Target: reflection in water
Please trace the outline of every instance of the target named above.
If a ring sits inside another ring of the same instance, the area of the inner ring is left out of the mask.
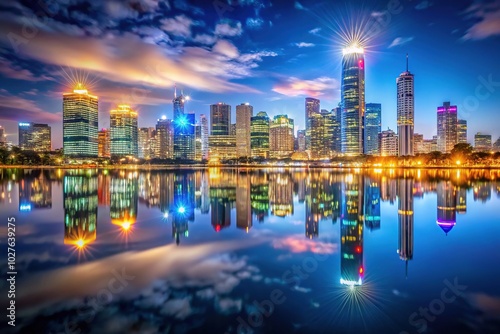
[[[180,236],[188,237],[188,221],[193,222],[195,217],[194,209],[195,201],[195,186],[194,173],[190,172],[184,172],[175,176],[174,181],[174,199],[173,204],[170,209],[170,211],[172,218],[172,235],[177,245],[180,243]]]
[[[290,174],[287,172],[282,173],[271,173],[269,177],[269,203],[272,215],[280,217],[284,217],[288,216],[293,215],[293,181]]]
[[[238,176],[236,195],[237,200],[236,205],[236,212],[237,228],[246,230],[247,233],[252,226],[251,196],[250,177],[247,173],[239,173]]]
[[[46,171],[37,171],[25,170],[22,178],[19,183],[19,211],[24,212],[39,209],[50,209],[52,206],[52,182],[48,177]]]
[[[457,196],[455,192],[455,187],[451,181],[440,181],[437,186],[437,223],[445,233],[447,235],[456,224]]]
[[[64,177],[63,187],[64,209],[64,243],[77,246],[81,248],[90,243],[96,240],[96,236],[98,203],[98,181],[94,171],[76,171],[68,172]]]
[[[364,215],[365,221],[365,225],[368,229],[373,230],[380,229],[380,184],[376,177],[371,177],[367,176],[364,181],[365,189],[365,211]]]
[[[259,170],[252,174],[250,183],[251,183],[250,193],[252,213],[255,214],[258,222],[263,222],[265,217],[267,217],[269,212],[269,191],[268,174]]]
[[[408,272],[408,260],[413,259],[414,233],[414,223],[413,200],[413,193],[414,183],[413,179],[408,178],[398,179],[398,195],[399,199],[398,206],[398,222],[399,232],[398,253],[401,260],[405,261],[406,273],[406,277]]]
[[[119,226],[126,231],[130,229],[137,219],[138,195],[138,185],[137,172],[117,171],[111,175],[110,196],[110,213],[111,223]]]

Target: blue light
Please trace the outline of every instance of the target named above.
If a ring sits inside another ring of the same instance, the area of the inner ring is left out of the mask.
[[[19,207],[19,211],[21,211],[26,212],[31,211],[32,207],[31,208],[31,204],[27,203],[29,204],[21,204]]]
[[[23,122],[19,123],[19,126],[22,127],[28,127],[32,124],[28,123],[21,123]]]
[[[177,210],[178,213],[183,214],[185,213],[186,209],[182,206],[180,206]]]

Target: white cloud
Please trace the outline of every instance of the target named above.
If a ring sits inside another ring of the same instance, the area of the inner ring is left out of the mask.
[[[247,18],[246,23],[247,28],[252,29],[260,29],[262,26],[264,22],[265,21],[261,18]]]
[[[307,96],[316,97],[321,96],[328,93],[332,98],[338,95],[339,83],[337,79],[326,77],[321,77],[311,80],[303,80],[295,77],[291,77],[282,82],[279,83],[273,87],[273,91],[274,91],[280,94],[293,97],[298,96]]]
[[[320,29],[322,28],[319,27],[309,30],[309,33],[315,35],[316,35],[322,30]]]
[[[465,12],[469,18],[474,19],[475,23],[470,27],[462,38],[464,40],[481,40],[492,36],[496,36],[500,35],[500,1],[496,1],[489,3],[475,3],[468,8]]]
[[[162,29],[176,36],[187,38],[191,36],[191,27],[193,24],[193,20],[182,14],[183,15],[178,15],[173,18],[169,18],[161,20],[162,25]]]
[[[212,45],[216,42],[217,38],[214,36],[213,36],[206,34],[197,34],[193,39],[194,42],[206,45]]]
[[[237,48],[230,42],[226,40],[220,40],[213,46],[212,50],[231,59],[237,58],[239,56],[239,52]]]
[[[225,23],[218,23],[215,28],[215,35],[224,36],[238,36],[242,34],[242,27],[241,22],[237,22],[233,25],[228,22],[223,22]]]
[[[299,42],[301,43],[295,43],[295,47],[296,46],[300,48],[310,47],[314,47],[316,45],[312,43],[303,42]]]
[[[393,48],[394,47],[403,45],[408,43],[414,39],[414,37],[396,37],[389,46],[389,48]]]
[[[190,304],[191,300],[191,297],[185,297],[185,298],[169,300],[164,304],[160,311],[161,314],[170,315],[182,320],[191,315],[193,311]]]

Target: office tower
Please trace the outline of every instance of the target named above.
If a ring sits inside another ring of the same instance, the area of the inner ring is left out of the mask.
[[[363,154],[363,130],[365,107],[365,70],[364,53],[363,49],[356,45],[345,48],[343,51],[341,93],[342,114],[341,121],[341,141],[342,153],[346,155],[356,155]]]
[[[251,154],[252,158],[258,158],[267,159],[269,156],[269,152],[270,144],[269,140],[270,124],[270,120],[266,112],[262,111],[255,116],[251,117]]]
[[[213,161],[219,161],[225,159],[231,159],[236,158],[237,154],[236,149],[236,136],[231,135],[231,106],[220,102],[210,106],[210,113],[211,129],[209,139],[209,158]]]
[[[162,116],[162,118],[157,120],[156,129],[156,144],[157,150],[154,156],[160,159],[174,159],[174,127],[171,120],[167,119],[166,116]]]
[[[380,144],[379,142],[380,150],[380,155],[383,156],[394,156],[398,154],[398,143],[397,136],[394,132],[393,130],[388,129],[384,131],[382,131],[379,135]]]
[[[209,127],[208,120],[205,114],[201,114],[200,117],[201,145],[202,155],[202,159],[204,160],[208,160],[209,152],[209,142],[208,144],[209,136]]]
[[[308,118],[309,132],[309,155],[310,159],[316,160],[329,158],[330,151],[329,148],[324,146],[325,142],[325,128],[326,130],[325,121],[325,117],[320,113],[314,113]]]
[[[138,153],[138,129],[137,124],[138,114],[128,105],[118,105],[117,109],[110,110],[110,151],[112,157],[124,157],[126,156],[137,157]]]
[[[253,115],[253,107],[248,103],[242,103],[236,107],[236,141],[237,153],[238,157],[251,157],[250,131],[251,133],[251,118]]]
[[[311,136],[310,130],[311,132],[309,121],[312,116],[312,115],[321,113],[320,112],[320,100],[313,98],[309,97],[305,99],[305,111],[306,133],[306,150],[310,150],[310,134]]]
[[[457,143],[467,143],[467,120],[465,120],[459,119],[457,125]]]
[[[408,260],[413,259],[414,237],[414,224],[413,201],[413,189],[414,183],[413,179],[404,177],[404,179],[398,179],[398,216],[399,235],[398,242],[398,252],[400,259],[406,262],[406,275],[407,277],[408,265]]]
[[[40,171],[22,170],[24,174],[18,185],[19,187],[19,211],[31,211],[37,209],[48,209],[52,208],[52,181],[47,171]]]
[[[500,136],[493,145],[493,149],[494,151],[499,152],[500,150]]]
[[[234,124],[231,124],[230,129],[230,135],[236,137],[236,123],[232,123]]]
[[[342,117],[341,108],[342,107],[332,108],[331,112],[333,116],[335,121],[333,125],[333,150],[336,154],[340,154],[342,152],[341,141],[341,121]]]
[[[5,130],[1,125],[0,128],[0,147],[5,147],[7,143],[6,137]]]
[[[237,228],[246,230],[247,233],[253,224],[252,222],[251,199],[251,187],[250,182],[251,176],[245,173],[239,173],[237,176],[236,201],[236,224]]]
[[[46,124],[39,124],[33,123],[21,122],[18,124],[19,134],[19,147],[23,150],[29,150],[37,152],[47,152],[51,151],[51,127]]]
[[[341,238],[340,255],[341,274],[340,283],[349,286],[362,285],[364,275],[363,256],[363,223],[362,219],[363,215],[363,187],[362,176],[350,174],[345,176],[343,184],[342,201],[342,213],[340,219]]]
[[[379,140],[378,136],[381,131],[381,104],[375,103],[366,103],[366,110],[364,122],[364,150],[365,154],[372,155],[380,155],[379,144]]]
[[[172,100],[173,106],[173,122],[174,132],[173,145],[174,157],[175,159],[194,160],[195,148],[195,138],[194,127],[195,121],[194,113],[185,113],[184,109],[185,103],[189,98],[182,93],[177,97],[177,91],[175,87],[174,94],[174,99]]]
[[[455,191],[455,187],[451,181],[440,181],[437,186],[437,225],[447,234],[456,224],[456,203],[457,197]]]
[[[64,177],[63,184],[64,225],[64,244],[74,245],[80,248],[96,240],[96,235],[98,208],[98,180],[95,172],[88,170],[80,170],[76,171],[68,171]]]
[[[492,136],[487,134],[484,134],[480,132],[479,132],[475,134],[474,139],[474,150],[477,151],[481,151],[490,152],[492,149]]]
[[[321,155],[325,157],[326,159],[330,158],[334,155],[335,151],[335,133],[337,126],[336,114],[332,112],[325,109],[322,109],[320,113],[323,119],[323,129],[322,151]]]
[[[300,152],[304,152],[306,149],[306,130],[298,130],[297,133],[297,146],[299,147],[296,149]]]
[[[75,157],[87,157],[91,158],[98,157],[98,97],[90,94],[82,84],[78,84],[72,93],[63,93],[63,147],[64,155]]]
[[[103,158],[108,158],[111,156],[110,149],[110,130],[104,128],[98,131],[98,157]]]
[[[443,153],[450,153],[457,141],[457,106],[451,106],[449,102],[444,102],[443,105],[437,108],[437,150]]]
[[[414,153],[416,154],[427,153],[425,152],[424,151],[424,139],[422,134],[414,133]]]
[[[195,156],[194,160],[197,161],[202,161],[202,132],[202,128],[200,123],[196,123],[194,129],[195,127]]]
[[[431,152],[436,151],[438,151],[438,136],[436,135],[432,137],[431,142]]]
[[[364,182],[364,202],[365,200],[364,208],[365,226],[371,230],[380,229],[380,213],[381,215],[380,206],[380,184],[378,180],[374,178],[366,176]]]
[[[154,147],[152,147],[154,142],[153,140],[154,136],[155,128],[151,127],[143,127],[138,129],[138,157],[142,159],[150,159],[154,157]]]
[[[400,74],[396,81],[397,83],[397,118],[398,150],[399,156],[410,156],[414,155],[414,79],[414,75],[408,70],[408,55],[406,55],[406,71]]]
[[[231,106],[224,103],[219,102],[218,104],[214,104],[210,106],[210,116],[211,128],[210,135],[230,135],[231,117]]]
[[[113,171],[111,175],[110,198],[110,213],[111,223],[119,226],[124,230],[128,230],[136,223],[138,206],[138,181],[137,172],[129,171],[128,172],[122,171]]]
[[[271,210],[271,214],[275,216],[281,217],[285,217],[293,214],[293,181],[289,173],[271,173],[269,176],[269,205]]]
[[[284,158],[289,157],[293,154],[294,150],[294,121],[286,115],[278,115],[273,118],[270,124],[269,136],[270,140],[270,158]]]

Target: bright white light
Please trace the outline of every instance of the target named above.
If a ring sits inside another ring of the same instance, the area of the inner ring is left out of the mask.
[[[163,218],[166,219],[169,217],[168,211],[167,213],[166,211],[163,215]]]
[[[162,120],[166,120],[168,118],[164,115],[160,118],[162,118]]]
[[[182,206],[178,208],[178,213],[182,214],[185,213],[185,208]]]
[[[188,101],[190,100],[190,96],[185,96],[185,100]]]
[[[343,49],[343,55],[351,54],[355,53],[362,54],[364,53],[364,49],[356,43],[349,45],[348,47]]]

